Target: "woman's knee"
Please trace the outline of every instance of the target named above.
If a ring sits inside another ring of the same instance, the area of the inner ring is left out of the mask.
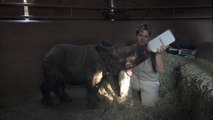
[[[119,75],[119,80],[120,92],[120,96],[123,97],[127,97],[131,94],[130,91],[131,91],[130,88],[130,77],[128,77],[124,71],[121,71]]]
[[[143,86],[142,90],[141,91],[141,101],[142,105],[143,105],[147,107],[151,107],[155,106],[159,98],[158,87],[157,85],[156,87],[150,86]]]

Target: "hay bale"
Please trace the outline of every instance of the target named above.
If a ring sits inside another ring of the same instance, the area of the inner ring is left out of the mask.
[[[213,65],[207,61],[200,59],[185,58],[169,54],[164,54],[165,62],[165,73],[161,75],[160,84],[160,96],[161,98],[156,106],[151,108],[145,108],[141,106],[139,98],[135,92],[132,100],[125,100],[119,97],[119,89],[116,81],[111,78],[104,82],[101,87],[99,91],[103,99],[108,103],[107,108],[102,118],[105,120],[127,120],[131,119],[138,120],[166,120],[164,119],[172,120],[193,119],[197,120],[201,119],[204,120],[208,120],[213,118],[213,105],[212,107],[213,101],[212,102],[213,94],[213,79],[212,71]]]

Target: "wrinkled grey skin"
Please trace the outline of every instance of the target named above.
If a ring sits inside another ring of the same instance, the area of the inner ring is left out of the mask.
[[[44,80],[41,86],[41,91],[43,96],[42,103],[46,105],[52,105],[53,101],[50,95],[51,90],[60,98],[61,102],[67,102],[72,101],[65,92],[65,84],[70,84],[75,85],[86,84],[87,88],[88,94],[87,93],[88,108],[95,108],[98,100],[98,95],[97,97],[100,82],[95,82],[93,75],[98,71],[102,71],[103,75],[101,78],[102,81],[108,74],[114,75],[124,67],[124,61],[127,56],[130,49],[125,47],[118,47],[116,48],[112,46],[94,45],[83,45],[81,46],[77,45],[65,44],[61,44],[56,46],[49,51],[45,57],[43,61],[43,70]]]

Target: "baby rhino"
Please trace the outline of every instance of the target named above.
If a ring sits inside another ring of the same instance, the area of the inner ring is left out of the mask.
[[[43,61],[43,70],[44,80],[41,86],[41,91],[43,96],[42,100],[43,104],[48,105],[52,105],[53,101],[50,94],[52,91],[60,98],[61,102],[67,102],[72,100],[68,96],[65,91],[65,84],[77,85],[86,84],[87,88],[87,97],[88,105],[87,103],[88,108],[96,108],[96,104],[98,100],[98,92],[99,86],[101,82],[105,76],[113,74],[114,71],[118,73],[120,71],[119,68],[123,68],[124,66],[123,62],[119,62],[127,57],[128,53],[128,49],[124,46],[125,47],[114,47],[111,45],[107,45],[102,43],[101,45],[80,45],[64,44],[60,44],[54,47],[48,52]]]

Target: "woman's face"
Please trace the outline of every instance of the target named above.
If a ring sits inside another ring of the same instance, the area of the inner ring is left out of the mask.
[[[147,44],[149,40],[149,35],[148,31],[144,30],[142,31],[141,31],[138,33],[136,37],[137,37],[137,40],[138,44],[143,46]]]

